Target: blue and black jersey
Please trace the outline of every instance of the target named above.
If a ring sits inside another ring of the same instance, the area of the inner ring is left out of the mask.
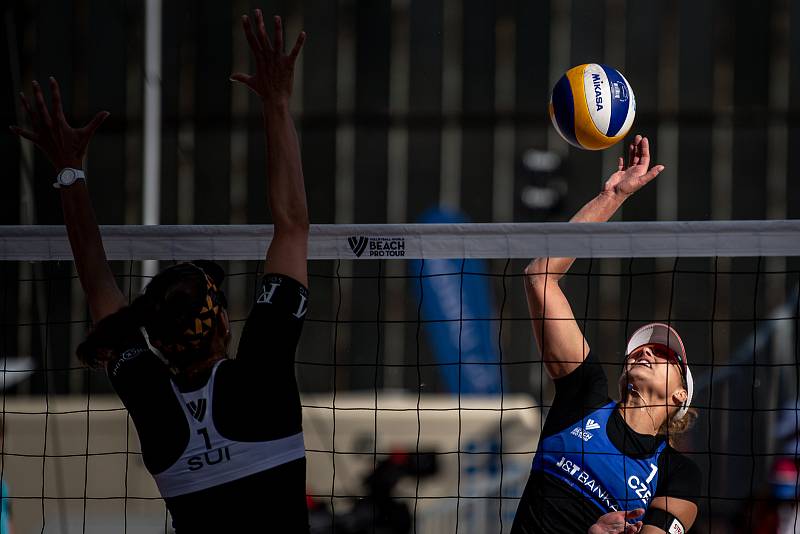
[[[591,353],[581,366],[567,376],[555,380],[556,396],[545,421],[530,477],[519,505],[512,530],[513,534],[566,533],[585,533],[600,516],[610,512],[648,507],[654,496],[669,496],[696,502],[701,482],[700,471],[693,461],[667,444],[665,437],[639,434],[630,428],[616,409],[617,403],[608,397],[608,380],[596,357]]]
[[[176,532],[269,532],[280,517],[281,532],[309,532],[305,482],[306,468],[303,443],[301,403],[296,383],[294,359],[308,304],[308,291],[298,282],[283,275],[265,275],[259,286],[253,307],[245,323],[235,359],[225,359],[187,383],[171,375],[166,365],[149,349],[143,337],[109,363],[107,371],[113,386],[128,410],[138,432],[145,466],[154,477],[171,514]]]

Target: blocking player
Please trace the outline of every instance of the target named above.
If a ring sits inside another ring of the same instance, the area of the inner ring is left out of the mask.
[[[242,17],[243,30],[255,58],[255,74],[233,74],[231,78],[255,92],[261,100],[268,156],[269,203],[274,223],[274,236],[267,251],[263,278],[243,331],[236,360],[227,358],[231,327],[221,286],[225,272],[211,261],[173,265],[155,276],[142,294],[128,306],[110,271],[90,201],[83,162],[89,141],[109,113],[99,112],[85,128],[72,129],[64,117],[58,83],[51,77],[52,114],[45,104],[42,89],[35,81],[33,106],[22,94],[22,102],[33,125],[30,131],[13,126],[12,131],[36,144],[49,158],[59,173],[55,185],[60,195],[71,247],[95,327],[78,350],[79,357],[88,364],[105,368],[115,389],[129,411],[139,435],[145,465],[154,478],[178,532],[309,532],[305,492],[305,456],[299,395],[295,380],[294,355],[308,305],[307,256],[308,218],[298,142],[289,109],[295,62],[306,38],[302,32],[290,53],[284,54],[282,20],[275,16],[273,38],[268,37],[261,11],[255,11],[255,28],[247,16]]]

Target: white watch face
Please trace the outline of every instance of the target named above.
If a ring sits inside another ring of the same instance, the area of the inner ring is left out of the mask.
[[[76,172],[72,169],[63,169],[59,176],[59,182],[63,185],[68,186],[73,184],[76,180]]]

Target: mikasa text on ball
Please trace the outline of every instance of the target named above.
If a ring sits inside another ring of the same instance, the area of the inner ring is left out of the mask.
[[[635,98],[631,86],[620,72],[606,65],[596,64],[583,64],[570,69],[558,80],[553,89],[549,106],[549,114],[554,127],[565,140],[576,147],[591,150],[600,150],[610,147],[622,139],[628,132],[633,124],[635,113]]]

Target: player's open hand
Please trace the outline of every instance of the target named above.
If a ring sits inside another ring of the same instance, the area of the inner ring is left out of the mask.
[[[621,156],[618,161],[618,170],[607,181],[603,189],[603,193],[626,198],[640,189],[655,178],[664,168],[663,164],[650,167],[650,159],[649,142],[647,138],[637,134],[633,142],[628,148],[628,159],[627,164]]]
[[[20,99],[31,123],[33,131],[26,130],[16,126],[9,126],[12,132],[35,143],[45,154],[58,171],[66,167],[81,168],[90,140],[97,129],[110,114],[105,111],[98,112],[86,126],[77,129],[73,128],[67,123],[63,110],[59,85],[54,78],[50,76],[49,80],[52,96],[52,116],[46,105],[40,85],[34,80],[33,85],[33,92],[35,107],[31,106],[24,93],[20,93]]]
[[[231,76],[231,80],[243,83],[259,96],[264,103],[279,104],[287,103],[292,93],[294,71],[296,60],[301,50],[306,37],[305,31],[300,33],[293,48],[289,54],[284,53],[284,38],[281,17],[274,16],[274,31],[272,41],[267,33],[262,13],[258,8],[255,12],[255,33],[248,15],[242,15],[242,24],[247,40],[255,58],[256,71],[254,75],[242,73],[236,73]]]
[[[634,523],[628,523],[627,520],[639,517],[645,513],[645,509],[636,509],[629,511],[611,512],[600,517],[594,525],[589,529],[588,534],[635,534],[641,531],[643,525],[641,521]]]

